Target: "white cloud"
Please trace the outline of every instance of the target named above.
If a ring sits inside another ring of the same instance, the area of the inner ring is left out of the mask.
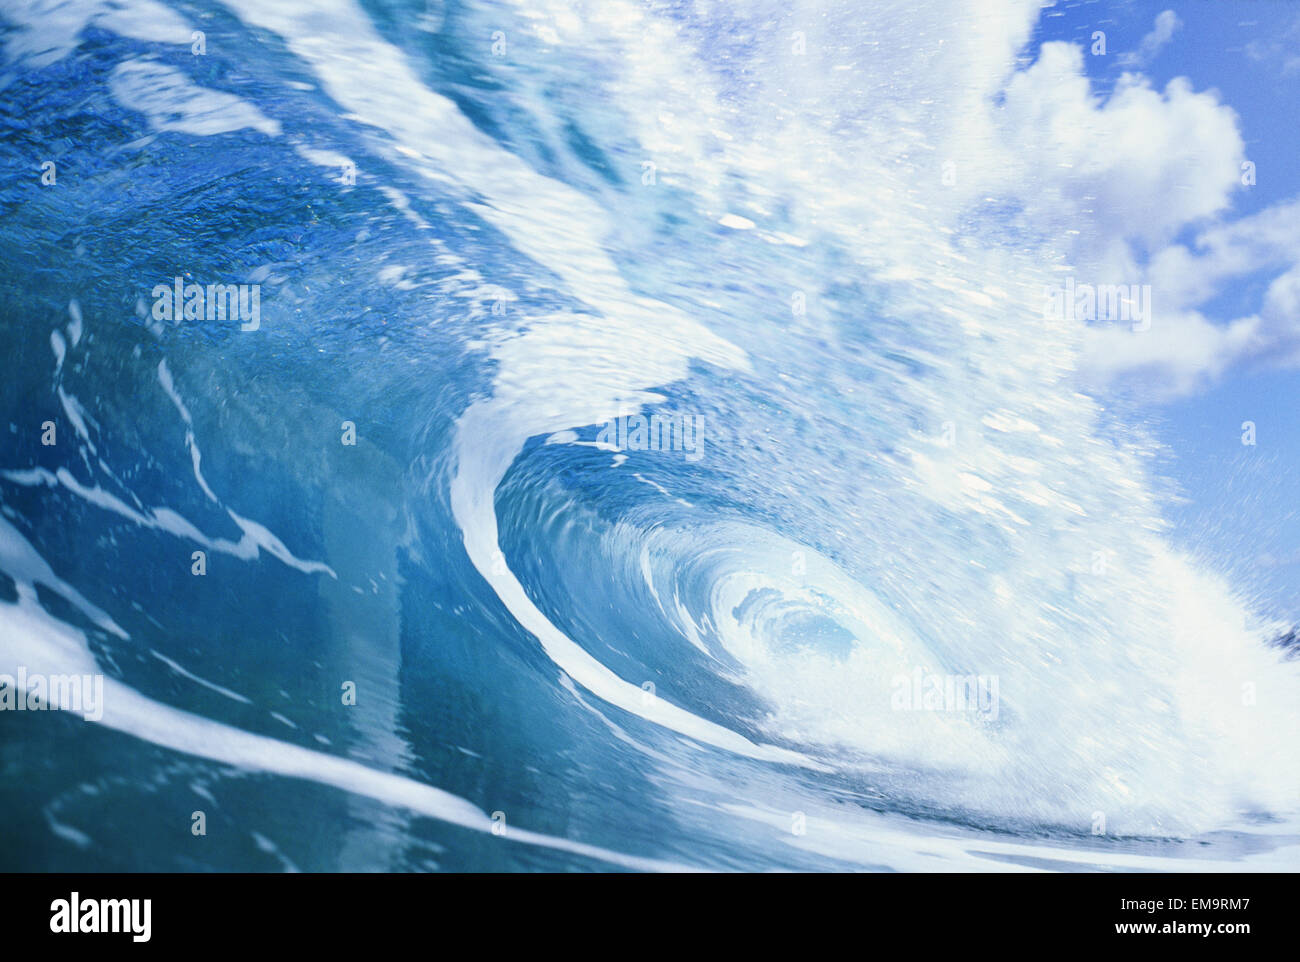
[[[1139,66],[1149,64],[1156,56],[1171,40],[1175,32],[1182,27],[1182,22],[1172,10],[1165,10],[1155,17],[1153,29],[1143,37],[1138,51],[1121,55],[1119,61],[1126,66]]]
[[[1244,150],[1234,114],[1209,93],[1195,93],[1186,78],[1173,79],[1162,93],[1151,88],[1143,77],[1126,73],[1108,100],[1096,98],[1083,71],[1082,50],[1072,44],[1048,43],[1033,66],[1016,74],[1006,86],[1004,106],[997,120],[1005,142],[1016,144],[1021,159],[1013,167],[1017,179],[1048,187],[1082,217],[1089,216],[1101,237],[1135,236],[1152,245],[1172,236],[1186,223],[1226,210],[1237,183]]]
[[[955,192],[958,205],[976,205],[985,197],[1015,199],[1036,231],[1052,239],[1079,283],[1151,285],[1151,328],[1134,331],[1127,325],[1100,324],[1086,330],[1082,374],[1094,389],[1125,380],[1161,397],[1193,392],[1246,365],[1300,365],[1300,200],[1272,207],[1250,217],[1229,220],[1241,179],[1245,150],[1236,113],[1212,92],[1196,92],[1188,78],[1175,78],[1161,92],[1138,72],[1125,73],[1109,96],[1096,94],[1085,72],[1083,48],[1071,43],[1046,43],[1030,66],[1007,73],[984,113],[954,124],[945,152],[962,158],[963,183]],[[1248,281],[1267,285],[1256,306],[1241,316],[1223,316],[1213,300]],[[1178,29],[1176,16],[1160,17],[1143,50],[1156,51]],[[1176,242],[1190,227],[1198,231],[1188,244]]]
[[[1259,63],[1275,66],[1282,77],[1287,78],[1300,74],[1300,16],[1296,16],[1290,23],[1267,37],[1255,39],[1246,44],[1244,49],[1248,57]]]
[[[1235,367],[1247,364],[1300,367],[1300,201],[1292,201],[1231,223],[1208,228],[1197,236],[1191,247],[1175,244],[1160,249],[1142,272],[1143,282],[1152,284],[1154,309],[1150,330],[1138,334],[1117,328],[1094,328],[1088,332],[1086,360],[1089,372],[1100,384],[1137,375],[1157,395],[1187,394],[1209,385]],[[1256,312],[1219,323],[1207,317],[1202,306],[1232,286],[1260,273],[1273,274]]]

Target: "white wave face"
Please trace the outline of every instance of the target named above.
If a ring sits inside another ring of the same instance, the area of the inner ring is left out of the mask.
[[[672,151],[663,165],[692,196],[697,215],[758,232],[768,244],[797,247],[811,237],[831,235],[863,273],[900,291],[894,305],[928,370],[877,396],[866,387],[853,406],[864,419],[889,406],[918,408],[934,434],[880,427],[891,446],[895,489],[855,493],[851,514],[864,542],[919,555],[878,592],[861,580],[869,562],[850,573],[772,531],[707,526],[679,534],[671,562],[683,566],[708,553],[714,581],[708,616],[754,689],[774,705],[770,733],[795,745],[847,747],[879,761],[937,775],[919,794],[934,803],[1085,831],[1100,813],[1131,833],[1182,834],[1222,825],[1243,810],[1295,811],[1300,766],[1284,735],[1296,724],[1296,670],[1263,646],[1267,636],[1227,585],[1167,548],[1138,433],[1122,448],[1102,439],[1098,409],[1075,386],[1083,327],[1041,318],[1040,293],[1075,251],[978,249],[949,240],[969,193],[945,194],[938,178],[923,180],[911,161],[901,175],[890,166],[917,147],[981,141],[958,108],[985,115],[984,98],[1010,76],[1012,55],[1032,24],[1026,8],[1010,8],[989,36],[970,37],[935,73],[862,108],[852,91],[885,89],[905,68],[906,50],[882,65],[856,63],[843,87],[798,92],[824,98],[795,117],[800,98],[776,99],[790,109],[736,113],[734,99],[724,108],[720,74],[682,32],[660,33],[634,5],[604,4],[577,18],[553,4],[543,22],[563,44],[566,25],[589,44],[593,21],[618,52],[607,58],[625,113],[650,119],[641,145]],[[509,575],[491,574],[490,493],[527,437],[595,424],[611,416],[612,403],[665,383],[663,331],[660,319],[588,301],[605,314],[602,331],[568,318],[547,318],[499,353],[495,395],[462,419],[462,482],[477,486],[478,512],[457,510],[477,565],[514,613],[567,668],[581,657],[568,638],[562,644]],[[975,714],[899,711],[888,699],[898,678],[918,671],[997,679],[1001,712],[996,725]],[[854,642],[834,656],[735,614],[747,597],[778,594],[783,623],[791,625],[791,607],[830,617]],[[958,82],[969,100],[904,119],[905,105],[935,84]],[[511,238],[569,278],[581,267],[520,223]],[[493,469],[464,475],[468,449],[510,424]],[[768,345],[746,343],[752,366],[767,374],[781,357],[781,334]],[[792,80],[796,67],[776,62],[783,31],[772,43],[770,90]],[[591,690],[632,711],[630,690],[591,682]],[[693,185],[743,184],[743,217],[726,194]],[[974,436],[974,443],[947,443],[937,438],[942,423]],[[694,333],[694,356],[719,364],[707,335]],[[884,16],[934,25],[942,15],[898,10]],[[793,552],[803,552],[809,572],[795,579],[787,573]],[[873,441],[851,431],[824,439],[831,446]],[[802,209],[776,219],[773,196]],[[973,532],[967,541],[949,537],[948,524]],[[898,139],[882,144],[877,123]]]

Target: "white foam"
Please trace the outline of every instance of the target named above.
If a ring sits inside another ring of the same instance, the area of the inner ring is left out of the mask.
[[[179,70],[149,60],[131,60],[117,65],[110,78],[109,85],[114,99],[124,107],[145,114],[154,129],[208,136],[249,128],[270,136],[277,136],[282,132],[279,122],[268,117],[251,104],[229,93],[200,87]]]

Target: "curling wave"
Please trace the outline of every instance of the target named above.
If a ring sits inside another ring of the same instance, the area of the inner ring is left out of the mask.
[[[146,2],[126,11],[74,0],[57,24],[22,3],[6,4],[5,97],[53,130],[81,122],[97,154],[65,165],[56,191],[4,187],[9,297],[0,327],[14,377],[0,480],[0,571],[5,572],[0,671],[108,676],[98,725],[27,714],[0,717],[29,818],[49,828],[26,854],[44,866],[182,868],[701,868],[1296,867],[1298,672],[1228,583],[1170,547],[1148,439],[1079,391],[1080,324],[1041,316],[1040,292],[1073,253],[1012,210],[950,193],[916,173],[965,109],[1005,79],[1006,65],[966,72],[985,36],[954,36],[953,52],[918,75],[905,44],[837,70],[883,23],[904,37],[941,15],[885,3],[871,27],[834,3],[806,23],[780,3],[703,17],[624,3],[472,6],[228,0],[197,18]],[[155,312],[149,291],[179,275],[187,282],[260,284],[258,325]],[[200,809],[223,830],[202,853],[149,839]],[[49,134],[32,121],[0,146],[8,160],[46,150]],[[1008,56],[1027,41],[1033,16],[1009,4]],[[798,24],[822,59],[792,66],[784,53]]]

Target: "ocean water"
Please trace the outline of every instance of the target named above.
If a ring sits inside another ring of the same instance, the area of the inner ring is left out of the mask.
[[[967,22],[905,3],[415,3],[291,0],[195,3],[0,2],[0,291],[0,676],[45,679],[43,697],[0,712],[0,866],[12,870],[1164,870],[1300,869],[1300,667],[1234,586],[1175,548],[1141,418],[1117,418],[1079,384],[1083,323],[1044,316],[1041,291],[1068,271],[1081,222],[947,189],[937,149],[1033,25],[1020,3]],[[248,285],[219,316],[207,285]],[[56,676],[86,678],[78,700]]]

